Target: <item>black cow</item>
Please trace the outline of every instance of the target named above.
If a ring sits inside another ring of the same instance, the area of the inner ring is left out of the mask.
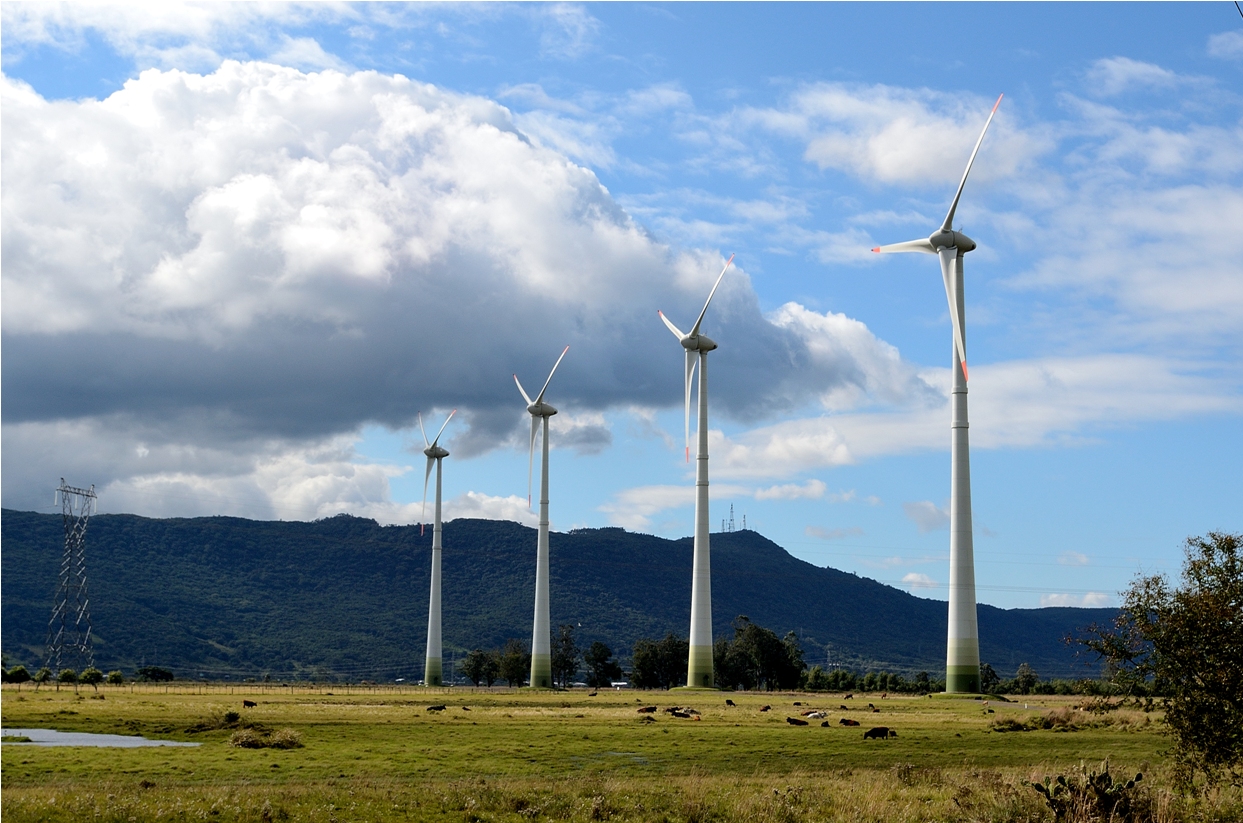
[[[809,725],[807,721],[799,718],[787,717],[786,720],[787,723],[794,726],[805,726]]]
[[[889,729],[886,727],[875,727],[864,732],[863,739],[885,739],[889,737]]]

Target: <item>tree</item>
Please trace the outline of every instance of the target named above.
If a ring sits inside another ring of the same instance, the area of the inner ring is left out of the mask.
[[[689,652],[689,641],[670,632],[662,641],[646,639],[636,642],[632,654],[632,670],[631,679],[632,685],[642,688],[659,688],[668,689],[683,684],[686,676]]]
[[[1204,537],[1187,538],[1181,585],[1175,589],[1164,575],[1137,577],[1123,596],[1123,604],[1112,626],[1091,626],[1079,642],[1103,659],[1113,673],[1112,681],[1127,697],[1152,699],[1153,694],[1164,698],[1165,719],[1176,741],[1176,777],[1184,787],[1194,787],[1197,774],[1202,774],[1211,785],[1226,772],[1237,778],[1243,761],[1243,556],[1243,534],[1211,532]]]
[[[63,668],[57,676],[58,688],[60,684],[72,684],[76,685],[78,681],[78,674],[73,668]]]
[[[139,681],[144,682],[168,682],[174,680],[174,673],[168,670],[157,666],[143,666],[136,671],[136,676]]]
[[[109,685],[120,685],[124,684],[125,680],[123,673],[119,670],[113,670],[108,673],[106,680]]]
[[[744,688],[791,689],[798,687],[806,664],[796,635],[790,631],[782,640],[772,631],[754,624],[745,616],[739,616],[734,622],[734,637],[732,642],[723,639],[714,646],[714,664],[719,685]]]
[[[619,664],[612,657],[612,650],[605,644],[599,641],[594,641],[584,655],[584,659],[588,672],[587,683],[591,687],[611,686],[612,680],[622,678],[623,672]]]
[[[1015,690],[1020,694],[1026,695],[1031,694],[1039,681],[1039,677],[1029,664],[1025,662],[1018,667],[1014,681]]]
[[[103,682],[104,678],[103,672],[93,666],[84,670],[79,676],[79,681],[84,684],[89,685],[97,692],[99,683]]]
[[[31,677],[25,666],[18,665],[7,671],[8,682],[18,683],[18,684],[30,681]]]
[[[33,680],[36,684],[36,689],[52,679],[52,672],[48,667],[44,666],[39,669],[34,676]]]
[[[1000,677],[991,665],[987,663],[982,663],[980,669],[980,685],[981,691],[985,694],[996,694],[1000,686],[1001,682]]]
[[[575,644],[573,637],[573,625],[565,624],[559,627],[559,635],[552,648],[551,663],[551,669],[554,682],[558,683],[562,689],[567,687],[577,672],[579,667],[580,651]]]
[[[485,679],[485,674],[489,661],[489,655],[480,649],[475,649],[467,654],[461,665],[462,671],[477,688]]]
[[[499,675],[508,682],[511,687],[522,686],[530,672],[531,656],[523,643],[515,639],[509,639],[499,657]]]

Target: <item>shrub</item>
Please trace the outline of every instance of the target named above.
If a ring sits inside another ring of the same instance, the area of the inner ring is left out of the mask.
[[[252,728],[245,728],[234,732],[229,741],[230,745],[235,747],[256,749],[263,748],[291,749],[303,747],[301,734],[295,730],[287,728],[268,733],[264,733]]]

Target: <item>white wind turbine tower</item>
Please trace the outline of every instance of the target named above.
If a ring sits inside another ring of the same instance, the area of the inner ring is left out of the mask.
[[[691,613],[687,687],[714,687],[709,530],[708,423],[707,354],[717,348],[717,344],[699,331],[710,302],[733,260],[732,254],[713,287],[703,309],[689,333],[683,333],[658,310],[658,315],[685,349],[685,419],[686,455],[689,462],[689,427],[691,388],[697,361],[699,368],[698,404],[698,436]]]
[[[442,515],[442,459],[450,455],[448,451],[438,445],[439,438],[456,412],[456,408],[450,413],[433,441],[428,443],[420,412],[419,423],[426,447],[424,451],[427,458],[423,499],[423,509],[420,520],[422,535],[428,484],[434,463],[436,473],[431,578],[427,640],[424,675],[424,685],[429,686],[441,686],[443,681],[442,658],[441,601]]]
[[[528,480],[528,499],[530,504],[531,477],[536,436],[542,419],[542,454],[541,487],[537,550],[536,583],[530,678],[530,687],[550,689],[553,685],[551,666],[551,643],[549,607],[549,419],[558,410],[543,400],[545,392],[556,370],[569,348],[567,345],[556,362],[540,392],[534,400],[529,397],[515,374],[514,380],[527,405],[527,410],[531,416],[531,429]]]
[[[980,689],[979,650],[975,589],[970,485],[967,401],[967,362],[965,347],[963,256],[976,248],[976,243],[951,226],[971,167],[1002,98],[999,96],[976,143],[948,212],[940,228],[927,238],[872,248],[877,253],[920,252],[939,255],[953,329],[951,439],[950,566],[946,691],[952,693],[978,693]]]

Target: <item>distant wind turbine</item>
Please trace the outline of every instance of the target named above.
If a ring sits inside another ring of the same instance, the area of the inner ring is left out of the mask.
[[[972,165],[1001,100],[999,96],[975,145],[947,214],[940,228],[927,238],[872,248],[876,253],[919,252],[939,255],[953,330],[952,385],[949,619],[947,651],[946,691],[952,693],[978,693],[980,689],[979,646],[974,571],[969,456],[967,386],[968,373],[965,340],[963,256],[977,247],[975,242],[952,227],[955,213]]]
[[[703,309],[689,333],[684,333],[658,310],[659,317],[685,348],[685,422],[686,458],[689,462],[689,427],[691,388],[697,361],[699,366],[698,409],[698,438],[691,612],[687,685],[691,687],[710,687],[714,686],[709,529],[708,419],[707,354],[718,346],[699,330],[711,300],[734,258],[732,254],[713,287]]]
[[[423,498],[423,506],[420,519],[420,534],[422,535],[425,515],[428,483],[434,463],[436,472],[432,553],[431,583],[424,679],[424,684],[428,686],[442,686],[441,580],[442,536],[442,459],[450,455],[448,451],[438,445],[439,438],[456,412],[455,408],[450,413],[433,441],[428,443],[420,412],[419,424],[426,447],[424,453],[427,457]]]
[[[532,468],[536,437],[542,420],[542,454],[541,487],[537,550],[536,583],[530,678],[530,686],[540,688],[551,688],[553,684],[551,668],[551,645],[549,605],[549,419],[558,410],[542,400],[553,375],[570,347],[566,346],[553,367],[542,389],[534,400],[529,397],[515,374],[514,380],[527,405],[527,410],[531,416],[530,448],[528,474],[528,502],[530,506]]]

